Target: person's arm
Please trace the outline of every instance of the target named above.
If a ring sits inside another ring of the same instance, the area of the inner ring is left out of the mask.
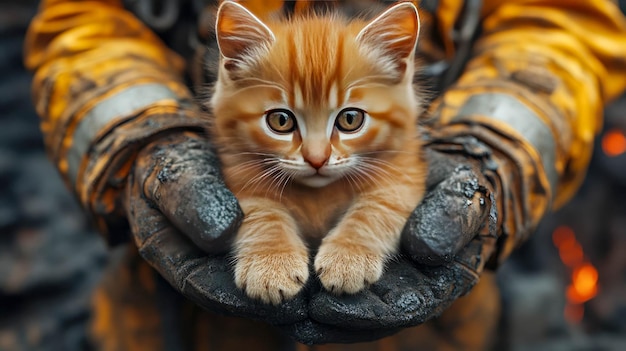
[[[547,210],[563,204],[576,190],[585,174],[591,153],[593,139],[601,124],[602,110],[606,102],[618,95],[626,86],[626,22],[613,2],[601,0],[592,1],[526,0],[485,1],[483,30],[474,48],[473,57],[456,83],[450,87],[432,107],[430,117],[425,123],[428,132],[426,150],[429,166],[427,195],[408,221],[402,240],[404,253],[413,258],[412,262],[400,261],[390,264],[382,279],[362,294],[349,298],[321,294],[315,297],[310,313],[317,321],[338,327],[342,325],[371,330],[417,325],[438,315],[454,301],[471,290],[478,280],[488,258],[493,265],[499,263],[532,232]],[[451,33],[462,2],[440,0],[438,18],[442,37]],[[499,240],[494,256],[494,240]]]
[[[247,297],[234,284],[227,250],[243,216],[236,199],[223,183],[217,157],[204,132],[205,121],[182,80],[183,61],[160,42],[154,34],[121,6],[121,1],[76,1],[44,0],[30,27],[26,44],[26,64],[36,72],[33,86],[35,101],[40,116],[47,149],[68,184],[78,195],[83,205],[98,222],[112,244],[129,239],[136,245],[141,256],[180,293],[203,308],[229,315],[258,319],[274,324],[290,324],[307,320],[304,297],[300,296],[280,306],[262,306]]]
[[[35,105],[42,120],[41,124],[47,150],[69,187],[75,191],[84,207],[92,214],[99,228],[112,243],[120,241],[120,230],[113,229],[121,217],[120,193],[137,149],[157,134],[176,129],[200,130],[204,123],[182,78],[184,61],[163,45],[159,38],[123,7],[121,0],[78,1],[45,0],[40,3],[39,12],[30,25],[25,42],[25,64],[36,73],[32,84]]]
[[[500,195],[503,237],[500,256],[505,258],[514,247],[527,237],[548,209],[560,206],[574,194],[584,177],[592,152],[593,140],[602,123],[602,111],[605,104],[623,91],[626,86],[626,21],[615,3],[609,0],[582,1],[536,0],[486,0],[483,9],[482,31],[473,51],[473,56],[460,78],[444,95],[432,109],[436,138],[451,140],[456,136],[474,136],[493,150],[494,158],[500,166],[497,172],[501,181],[497,186],[504,190]]]

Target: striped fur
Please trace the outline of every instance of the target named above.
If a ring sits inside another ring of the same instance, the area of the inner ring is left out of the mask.
[[[314,261],[315,270],[325,288],[335,293],[355,293],[378,279],[382,273],[385,261],[397,253],[400,233],[408,217],[423,196],[426,165],[420,155],[420,141],[416,124],[420,109],[419,99],[412,85],[414,53],[419,27],[418,10],[409,2],[397,4],[372,21],[348,20],[337,15],[301,15],[285,20],[260,20],[238,3],[225,1],[218,11],[216,33],[222,56],[218,80],[210,103],[214,120],[212,134],[220,153],[226,183],[238,198],[246,216],[237,236],[234,248],[236,283],[252,297],[276,304],[295,295],[307,281],[309,274],[309,248],[319,248]],[[291,132],[277,133],[274,126],[295,126]],[[359,115],[365,118],[362,126],[354,131],[341,126],[358,126]],[[269,122],[268,111],[279,111],[274,124]],[[339,124],[339,115],[346,124]]]

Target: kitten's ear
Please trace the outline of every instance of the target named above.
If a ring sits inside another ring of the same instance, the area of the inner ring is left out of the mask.
[[[380,15],[363,28],[356,38],[357,42],[371,48],[376,48],[382,51],[383,55],[391,59],[395,62],[400,62],[410,57],[413,55],[419,34],[420,24],[418,11],[414,4],[410,2],[402,2],[393,6]]]
[[[267,48],[274,42],[275,38],[270,29],[253,14],[243,6],[233,1],[224,1],[220,6],[217,13],[216,29],[216,33],[219,50],[224,57],[231,60],[231,65],[237,66],[249,59],[260,49]]]

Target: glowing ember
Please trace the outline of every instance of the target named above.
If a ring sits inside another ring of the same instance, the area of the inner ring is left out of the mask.
[[[590,263],[586,263],[575,268],[572,274],[572,283],[567,290],[567,297],[569,301],[580,304],[592,299],[597,293],[598,288],[597,287],[598,274],[596,269]]]
[[[602,148],[605,154],[611,157],[615,157],[620,155],[626,153],[626,137],[622,131],[617,129],[612,129],[605,134],[602,140]]]
[[[554,244],[558,249],[560,258],[563,262],[571,271],[571,282],[566,291],[567,304],[564,313],[567,320],[573,323],[577,323],[582,320],[584,313],[584,308],[583,304],[596,296],[598,292],[598,273],[595,267],[585,259],[582,247],[576,239],[574,232],[570,227],[562,226],[555,229],[552,236]]]

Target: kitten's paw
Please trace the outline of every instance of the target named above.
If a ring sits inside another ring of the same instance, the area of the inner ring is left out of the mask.
[[[302,288],[308,279],[309,274],[307,253],[257,253],[239,256],[235,266],[235,282],[238,287],[246,292],[249,297],[255,299],[259,299],[266,303],[279,304],[294,297]]]
[[[325,289],[333,293],[338,294],[345,293],[352,294],[361,290],[380,279],[384,269],[385,256],[363,246],[350,245],[342,244],[330,241],[321,245],[318,253],[315,258],[314,267],[321,282]]]

